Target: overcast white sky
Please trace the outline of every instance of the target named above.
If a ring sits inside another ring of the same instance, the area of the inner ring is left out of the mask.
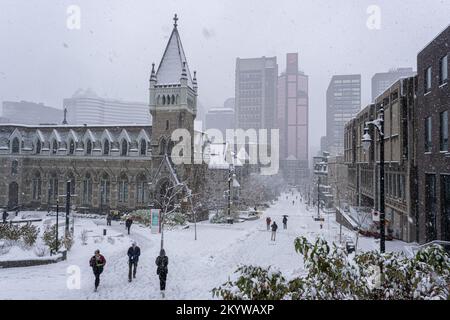
[[[190,69],[198,71],[199,98],[206,108],[221,106],[226,98],[234,96],[235,57],[277,56],[280,72],[284,69],[286,52],[300,52],[300,66],[310,77],[310,146],[317,146],[321,135],[325,135],[325,92],[332,74],[361,73],[363,81],[363,104],[370,102],[370,79],[374,73],[388,70],[393,67],[416,67],[416,53],[450,23],[450,0],[276,0],[174,0],[170,1],[142,0],[0,0],[0,100],[30,100],[61,108],[63,98],[71,96],[78,88],[90,87],[101,96],[147,102],[149,74],[152,62],[159,63],[172,28],[173,13],[179,14],[179,28]],[[74,4],[81,8],[81,30],[70,30],[66,28],[67,7]],[[381,10],[381,30],[370,30],[365,26],[369,16],[366,12],[369,5],[378,5]]]

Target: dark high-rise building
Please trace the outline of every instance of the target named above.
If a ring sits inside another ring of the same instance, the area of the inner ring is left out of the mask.
[[[278,67],[276,57],[262,57],[258,58],[243,59],[237,58],[236,65],[235,91],[236,95],[235,108],[236,128],[245,129],[271,129],[276,127],[276,99],[277,87]]]
[[[378,96],[391,86],[396,81],[401,78],[414,76],[415,74],[412,68],[399,68],[397,69],[393,69],[387,72],[381,73],[376,73],[372,78],[372,102],[374,102]]]
[[[327,92],[326,100],[327,108],[327,126],[326,130],[328,151],[333,155],[343,154],[344,148],[344,125],[350,120],[360,111],[361,103],[361,75],[334,75],[331,80]]]
[[[309,170],[308,141],[308,108],[309,104],[308,91],[308,76],[299,70],[298,61],[298,53],[288,53],[286,71],[281,74],[278,79],[277,119],[280,132],[280,155],[281,165],[284,172],[285,179],[292,184],[299,184],[301,179],[306,178]]]
[[[450,25],[419,53],[417,59],[418,81],[417,104],[417,149],[418,195],[419,231],[418,238],[421,243],[431,241],[436,239],[450,241],[450,160],[449,137],[450,92],[448,76],[450,48]]]

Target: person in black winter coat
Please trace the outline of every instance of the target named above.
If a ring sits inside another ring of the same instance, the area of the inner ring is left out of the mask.
[[[136,274],[140,253],[140,249],[137,245],[136,242],[133,242],[132,246],[129,248],[127,254],[129,258],[129,273],[128,277],[130,283],[132,280],[132,275],[134,279],[135,277],[136,279]]]
[[[282,221],[283,223],[283,225],[284,229],[287,229],[287,222],[288,220],[286,216],[284,216]]]
[[[128,231],[128,236],[130,233],[130,229],[133,222],[132,218],[130,217],[128,217],[125,222],[125,225]]]
[[[99,250],[95,250],[95,255],[91,258],[89,263],[93,270],[93,272],[95,276],[95,291],[97,291],[97,289],[100,283],[100,274],[103,272],[104,266],[106,263],[106,261],[103,255],[101,255]]]
[[[5,222],[6,224],[7,218],[9,215],[5,209],[2,214],[2,218],[4,224]]]
[[[160,283],[160,289],[162,292],[163,297],[166,285],[166,281],[168,270],[168,263],[169,261],[164,249],[161,249],[160,254],[156,259],[155,264],[156,262],[157,268],[157,274],[159,275]]]
[[[278,227],[275,221],[274,221],[271,227],[272,230],[271,241],[275,241],[276,237],[276,232],[278,228]]]

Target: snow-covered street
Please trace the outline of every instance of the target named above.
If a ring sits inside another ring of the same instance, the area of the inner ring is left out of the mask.
[[[197,223],[198,240],[194,241],[194,228],[170,230],[165,231],[165,246],[169,261],[166,295],[166,299],[212,299],[211,289],[224,283],[240,264],[264,266],[272,266],[280,270],[288,277],[302,271],[301,257],[294,251],[294,239],[302,234],[312,240],[319,234],[330,240],[339,241],[339,228],[334,219],[334,215],[327,217],[322,230],[319,223],[311,217],[317,213],[313,211],[308,212],[304,204],[300,203],[298,194],[284,194],[271,208],[267,209],[261,219],[230,225],[211,224],[207,222]],[[114,221],[112,227],[106,227],[106,221],[83,219],[77,219],[75,226],[76,243],[68,255],[68,260],[57,264],[24,268],[5,269],[0,271],[0,299],[160,299],[159,284],[155,263],[160,247],[160,235],[151,234],[150,229],[137,225],[132,225],[130,237],[126,234],[124,225]],[[88,263],[89,259],[98,247],[107,260],[98,292],[93,292],[94,277]],[[127,279],[128,269],[128,260],[126,252],[132,241],[136,241],[140,247],[142,252],[138,266],[137,279],[130,284]],[[79,266],[81,273],[81,285],[79,289],[68,289],[67,282],[71,266]],[[276,242],[270,241],[270,232],[266,230],[265,219],[268,215],[279,224]],[[360,238],[360,247],[364,250],[376,249],[378,245],[374,239]],[[79,238],[82,229],[91,229],[92,233],[87,245],[83,246]],[[404,243],[395,241],[387,243],[387,250],[401,250]],[[283,231],[282,222],[282,215],[289,215],[288,229]],[[108,229],[108,234],[111,238],[100,236],[103,228]],[[354,235],[354,233],[344,229],[345,234]]]

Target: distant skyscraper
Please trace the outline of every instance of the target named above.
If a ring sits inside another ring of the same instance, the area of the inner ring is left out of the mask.
[[[278,79],[277,119],[278,127],[280,130],[280,158],[285,177],[287,181],[294,184],[298,184],[302,178],[308,176],[308,108],[309,103],[308,98],[308,76],[299,70],[298,63],[298,53],[288,53],[286,71],[281,74]]]
[[[241,59],[237,57],[236,64],[235,91],[236,95],[235,107],[236,127],[242,129],[258,129],[263,128],[270,129],[276,127],[276,99],[277,87],[278,67],[276,57],[262,58]]]
[[[393,69],[388,72],[380,73],[376,73],[372,78],[372,102],[374,102],[377,97],[381,94],[395,82],[400,78],[405,77],[410,77],[416,74],[413,70],[413,68],[399,68],[397,69]]]
[[[343,154],[344,148],[344,125],[350,120],[361,110],[361,75],[335,75],[332,78],[327,91],[326,101],[327,107],[327,131],[327,144],[329,151],[332,155]]]
[[[23,101],[17,102],[7,101],[3,101],[3,116],[2,114],[3,121],[1,122],[6,122],[18,124],[34,125],[45,124],[60,124],[63,120],[63,110],[47,106],[42,103],[38,103]]]
[[[151,124],[151,117],[148,104],[141,102],[132,102],[103,98],[98,96],[91,90],[79,90],[70,98],[64,100],[63,104],[67,111],[67,122],[71,125],[75,125],[86,124],[90,125],[133,124],[138,124],[147,125]]]
[[[233,109],[229,108],[211,108],[206,115],[206,126],[205,124],[206,129],[219,129],[224,136],[224,140],[226,133],[226,129],[234,129],[234,120],[235,114]]]
[[[227,99],[226,99],[223,106],[225,107],[223,108],[230,108],[234,110],[235,110],[235,98],[229,98]]]

